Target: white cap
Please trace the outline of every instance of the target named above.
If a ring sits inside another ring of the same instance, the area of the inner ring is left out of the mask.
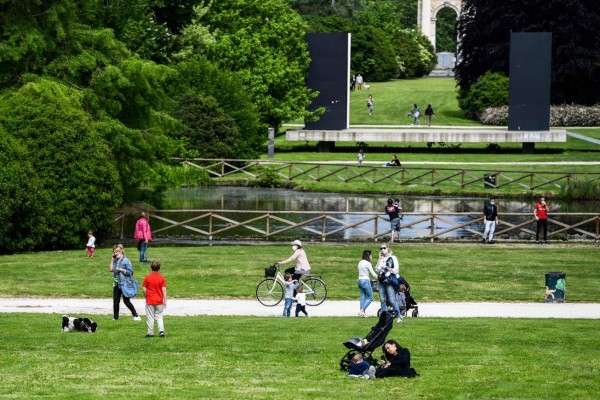
[[[302,244],[300,240],[294,240],[292,243],[293,245],[302,246]]]

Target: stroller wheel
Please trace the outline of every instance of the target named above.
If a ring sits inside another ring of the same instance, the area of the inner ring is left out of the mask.
[[[417,309],[415,309],[414,311],[413,309],[412,316],[413,317],[418,317],[419,314]]]

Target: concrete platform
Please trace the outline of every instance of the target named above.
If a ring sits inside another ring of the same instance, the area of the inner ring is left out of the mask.
[[[435,142],[458,143],[526,143],[567,142],[567,134],[565,129],[555,129],[547,131],[510,131],[506,129],[497,129],[470,127],[458,127],[448,128],[428,127],[424,125],[393,129],[356,129],[334,130],[287,130],[286,135],[286,140],[291,141],[344,142],[384,142],[388,143],[399,142]]]

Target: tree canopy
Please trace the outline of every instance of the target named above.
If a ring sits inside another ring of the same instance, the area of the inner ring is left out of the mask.
[[[600,76],[596,73],[600,60],[600,4],[597,0],[549,0],[540,2],[536,0],[463,0],[463,9],[457,25],[459,36],[459,57],[456,69],[456,76],[462,93],[466,93],[479,77],[489,71],[509,74],[509,61],[510,32],[551,32],[553,36],[552,52],[551,99],[553,104],[573,103],[588,105],[596,104],[600,98]]]

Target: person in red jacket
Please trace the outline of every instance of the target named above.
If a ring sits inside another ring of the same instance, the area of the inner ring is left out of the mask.
[[[547,216],[549,208],[545,201],[545,197],[541,197],[540,202],[535,205],[534,216],[537,222],[536,231],[536,240],[537,244],[541,244],[539,234],[540,236],[540,230],[543,226],[543,243],[547,245],[547,237],[548,225]]]
[[[167,304],[167,296],[166,279],[158,272],[160,269],[160,260],[152,260],[151,267],[152,272],[146,276],[142,284],[143,290],[145,294],[146,300],[147,335],[144,337],[149,338],[154,337],[154,322],[156,320],[160,337],[165,339],[165,333],[163,317],[163,312]]]
[[[152,235],[150,225],[148,221],[148,216],[146,212],[142,211],[140,217],[136,223],[133,237],[138,240],[138,249],[140,252],[140,262],[149,262],[147,256],[148,242],[152,240]]]

